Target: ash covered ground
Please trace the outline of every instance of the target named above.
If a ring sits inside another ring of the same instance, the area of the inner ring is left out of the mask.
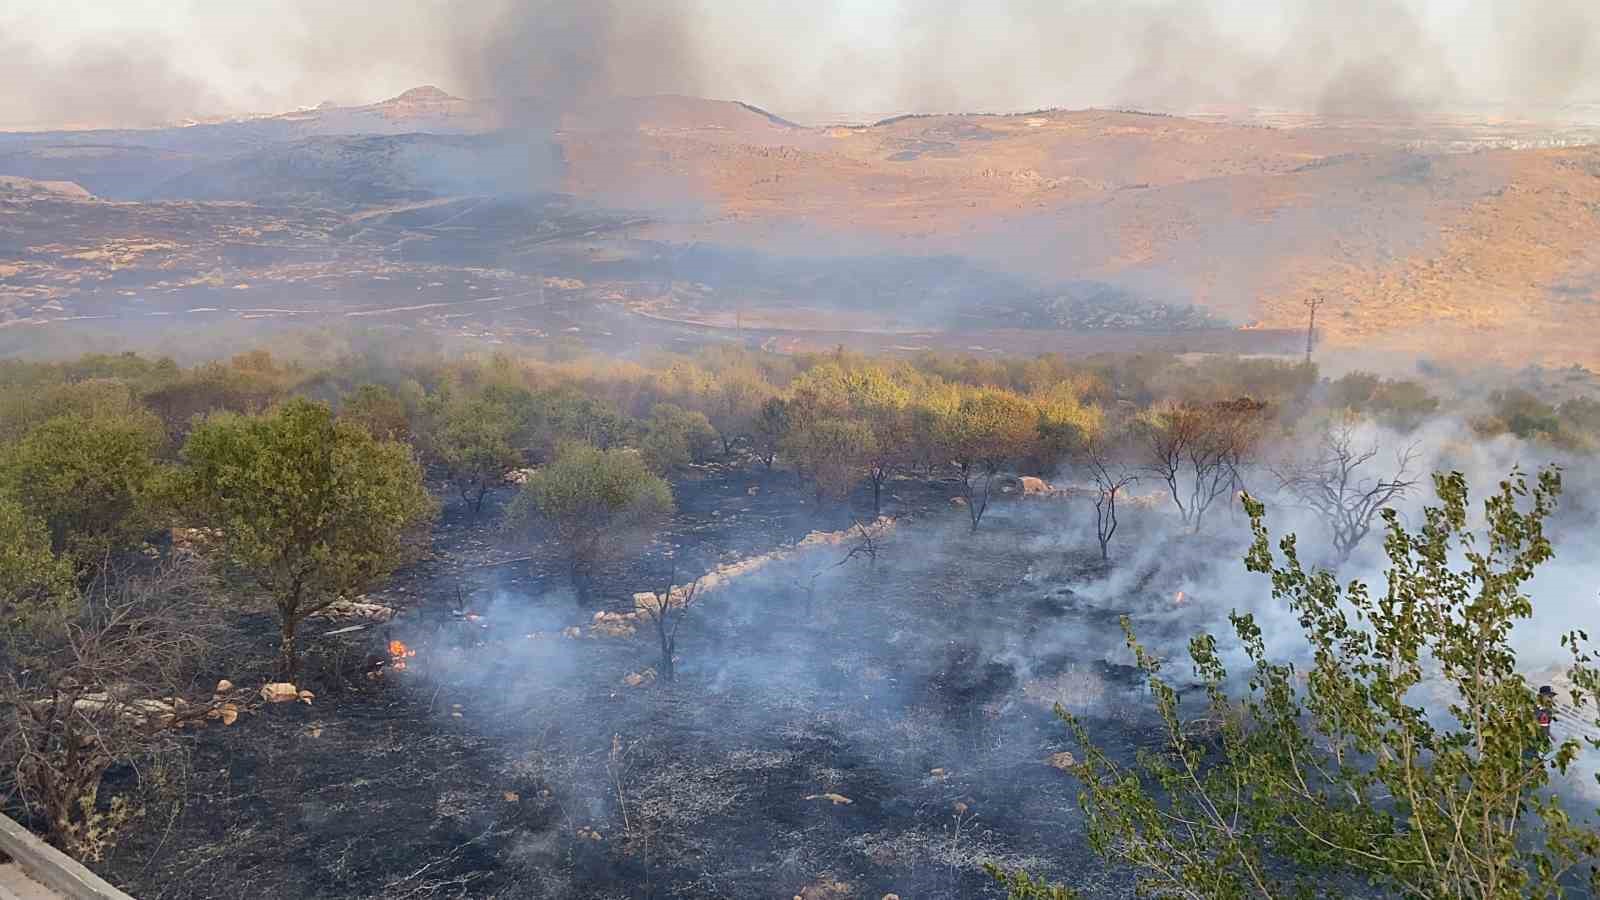
[[[590,623],[594,611],[577,607],[549,548],[508,541],[492,508],[475,518],[452,503],[435,529],[432,558],[403,572],[373,598],[405,608],[390,625],[329,637],[336,625],[317,621],[305,629],[313,704],[279,704],[195,733],[186,802],[175,818],[150,821],[105,864],[105,873],[139,897],[882,897],[1002,897],[981,870],[985,862],[1025,867],[1103,896],[1132,895],[1132,879],[1094,858],[1081,836],[1075,779],[1046,761],[1073,744],[1049,708],[1058,701],[1085,717],[1101,740],[1130,754],[1156,740],[1141,687],[1123,658],[1117,615],[1132,613],[1144,637],[1179,639],[1226,610],[1173,602],[1171,574],[1133,579],[1118,601],[1091,600],[1077,589],[1104,577],[1097,550],[1060,539],[1093,515],[1086,500],[998,501],[975,536],[945,483],[899,480],[887,511],[900,517],[873,560],[862,554],[842,565],[849,541],[800,552],[706,592],[682,629],[677,682],[626,680],[659,664],[654,636],[563,638],[561,629]],[[723,560],[772,552],[817,529],[848,529],[860,510],[815,506],[786,474],[713,465],[677,487],[681,510],[664,539],[639,558],[601,572],[596,596],[612,605]],[[363,674],[391,637],[418,651],[403,671]],[[271,656],[271,620],[261,615],[262,659]]]

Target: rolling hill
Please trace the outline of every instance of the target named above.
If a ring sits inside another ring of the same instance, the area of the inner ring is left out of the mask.
[[[371,212],[458,197],[535,197],[557,192],[629,224],[626,237],[644,248],[705,247],[826,266],[829,258],[955,259],[1019,282],[1041,298],[1074,296],[1068,284],[1098,285],[1088,295],[1177,310],[1193,305],[1237,327],[1298,328],[1307,296],[1322,295],[1325,345],[1429,356],[1600,366],[1600,352],[1591,340],[1600,312],[1600,149],[1569,145],[1534,126],[1495,127],[1489,140],[1464,140],[1460,128],[1310,121],[1283,128],[1106,110],[901,117],[864,125],[804,127],[747,104],[671,96],[617,99],[565,110],[534,100],[480,103],[421,87],[384,102],[158,130],[0,135],[0,175],[76,183],[101,198],[190,204],[224,202],[319,211],[307,221],[368,222]],[[503,248],[488,255],[515,269],[531,240],[523,214],[484,215],[491,205],[426,235],[430,264],[446,263],[447,240]],[[906,290],[873,288],[898,318],[916,317]],[[575,272],[617,251],[575,247]],[[788,302],[794,291],[828,291],[828,280],[785,280]],[[759,302],[785,302],[745,286]],[[855,290],[850,305],[871,304]]]

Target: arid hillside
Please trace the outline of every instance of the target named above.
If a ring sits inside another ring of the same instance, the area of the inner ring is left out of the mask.
[[[119,252],[81,239],[93,231],[120,245],[149,243],[138,222],[157,222],[174,251],[216,243],[218,230],[173,231],[176,202],[185,221],[287,219],[321,258],[483,268],[608,282],[604,296],[647,306],[653,317],[691,322],[783,320],[784,328],[838,330],[840,307],[886,331],[950,328],[951,316],[977,316],[983,327],[1203,328],[1290,329],[1302,327],[1307,297],[1326,298],[1319,322],[1327,345],[1524,363],[1600,365],[1591,334],[1600,306],[1600,152],[1583,132],[1525,124],[1485,125],[1297,120],[1281,127],[1102,110],[893,118],[872,125],[802,126],[747,104],[663,95],[558,109],[538,102],[481,103],[422,87],[381,103],[163,130],[0,135],[0,175],[75,184],[115,205],[62,196],[0,199],[1,271],[29,282],[0,285],[12,319],[33,320],[22,298],[43,296],[40,285],[94,282],[96,261]],[[263,288],[289,273],[268,253],[234,274],[228,255],[187,261],[211,278]],[[543,208],[552,194],[607,223],[604,237],[509,208],[516,203]],[[871,277],[841,276],[829,261],[894,260]],[[965,269],[952,289],[933,260],[958,260]],[[798,260],[812,271],[802,277],[771,273]],[[124,225],[84,228],[102,212]],[[53,289],[48,295],[71,311],[71,297]]]
[[[1501,362],[1594,363],[1600,359],[1584,327],[1599,314],[1600,150],[1590,147],[1419,152],[1386,139],[1381,127],[1268,129],[1128,113],[1088,111],[1016,116],[949,116],[901,119],[868,127],[779,131],[752,121],[748,141],[719,128],[639,129],[630,143],[565,133],[569,190],[601,196],[622,184],[666,202],[689,193],[715,201],[706,220],[660,226],[666,237],[772,247],[863,243],[904,252],[955,253],[1036,278],[1105,280],[1160,301],[1192,302],[1244,326],[1293,327],[1304,321],[1304,299],[1325,295],[1325,337],[1332,343],[1439,354],[1492,352]]]

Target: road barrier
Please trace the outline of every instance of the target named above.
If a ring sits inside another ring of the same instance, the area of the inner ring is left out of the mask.
[[[31,878],[69,900],[134,900],[129,895],[119,890],[94,874],[82,865],[44,842],[18,823],[0,814],[0,852],[7,856]]]

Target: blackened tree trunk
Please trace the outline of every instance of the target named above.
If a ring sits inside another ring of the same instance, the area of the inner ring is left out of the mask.
[[[280,666],[286,681],[293,683],[298,675],[297,629],[299,619],[285,613],[281,618],[280,657]]]
[[[580,556],[574,556],[572,560],[569,573],[570,581],[574,591],[576,605],[581,609],[588,609],[591,605],[593,575],[592,566],[589,561]]]
[[[981,491],[976,484],[977,474],[972,464],[960,464],[960,472],[963,496],[966,501],[973,533],[977,531],[989,503],[994,470],[985,468]]]
[[[474,516],[480,513],[483,502],[489,488],[487,481],[482,479],[457,481],[456,485],[464,504],[471,506]]]
[[[662,680],[672,682],[675,678],[675,669],[673,660],[675,652],[675,636],[671,635],[666,627],[664,619],[658,617],[657,622],[658,639],[660,643],[661,661],[659,675]]]
[[[1118,527],[1116,507],[1117,487],[1102,491],[1096,503],[1097,521],[1097,535],[1101,550],[1103,562],[1109,560],[1109,544]]]

